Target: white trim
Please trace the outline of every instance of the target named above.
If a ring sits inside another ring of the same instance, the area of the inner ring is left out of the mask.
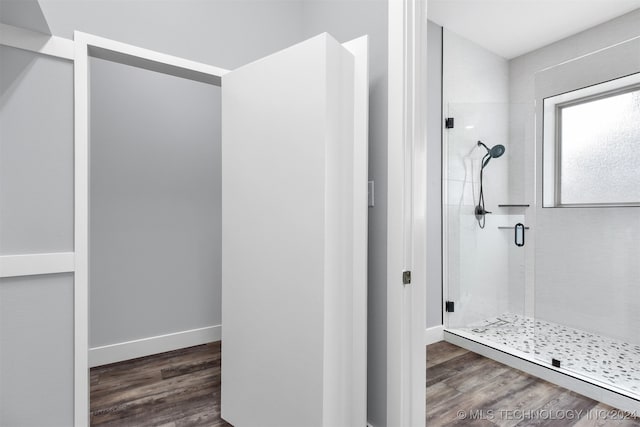
[[[589,86],[546,98],[543,101],[543,207],[562,207],[556,192],[558,190],[557,173],[559,166],[557,163],[558,143],[558,130],[556,124],[558,107],[566,103],[603,94],[634,85],[640,84],[640,73],[636,73],[627,76]],[[602,206],[615,206],[617,203],[603,203]]]
[[[387,270],[387,426],[408,426],[407,417],[403,412],[404,401],[408,401],[410,393],[403,381],[406,375],[405,355],[410,354],[410,345],[405,336],[405,317],[404,288],[399,276],[404,268],[404,226],[403,217],[404,189],[404,108],[404,1],[389,1],[389,16],[388,103],[388,165]]]
[[[9,277],[60,273],[73,272],[75,268],[75,258],[74,253],[66,252],[68,253],[53,253],[0,256],[0,277]]]
[[[447,331],[444,332],[445,341],[466,349],[537,377],[573,391],[595,400],[632,413],[640,413],[640,402],[617,393],[595,385],[586,380],[582,380],[570,375],[561,372],[551,366],[529,360],[525,357],[519,357]]]
[[[369,43],[368,35],[343,43],[343,47],[354,55],[354,115],[353,182],[354,186],[353,191],[354,208],[353,215],[353,255],[353,293],[352,300],[354,304],[352,315],[353,319],[353,361],[352,384],[354,388],[353,401],[351,407],[352,414],[351,419],[359,423],[367,419],[367,309],[368,209],[368,141],[369,101],[368,95],[369,87]]]
[[[425,402],[424,372],[426,368],[424,338],[426,311],[425,297],[426,285],[426,106],[426,0],[389,1],[388,70],[388,180],[387,255],[387,426],[424,426]],[[402,270],[412,270],[412,284],[402,285]]]
[[[443,324],[448,327],[450,317],[445,308],[445,301],[449,300],[449,228],[450,224],[449,217],[449,213],[450,205],[448,184],[449,180],[444,178],[449,176],[449,161],[448,157],[449,149],[449,133],[446,128],[444,118],[450,117],[446,101],[447,97],[446,88],[444,84],[442,85],[441,122],[441,166],[442,170],[441,175],[441,185],[442,203],[440,207],[442,223],[441,222],[442,262],[442,295],[441,308]],[[442,74],[446,73],[444,66],[444,48],[442,52]],[[441,33],[443,38],[444,43],[444,33]]]
[[[410,119],[412,154],[410,159],[412,166],[412,192],[408,194],[412,200],[411,230],[412,244],[412,268],[411,313],[409,323],[411,343],[408,349],[411,353],[411,365],[409,370],[411,391],[410,426],[425,426],[426,400],[425,376],[426,368],[426,348],[424,344],[424,328],[426,324],[427,254],[427,210],[431,208],[427,202],[427,82],[427,0],[413,0],[406,19],[412,30],[406,35],[408,39],[406,53],[408,66],[404,76],[409,82],[406,89],[410,102],[405,113]],[[433,237],[440,239],[440,233]]]
[[[88,84],[88,46],[82,35],[75,32],[74,88],[74,246],[76,254],[76,268],[74,284],[74,427],[80,427],[89,426],[88,325],[88,181],[89,177],[88,128],[89,113],[88,100],[89,93]]]
[[[94,57],[175,76],[221,86],[221,77],[230,71],[225,69],[146,49],[85,33],[75,32],[75,40],[81,39],[88,47],[89,56]]]
[[[556,204],[556,172],[557,168],[556,161],[556,111],[555,104],[552,102],[553,98],[549,98],[543,100],[543,163],[542,167],[543,171],[543,177],[542,181],[543,189],[543,207],[554,207]]]
[[[577,61],[590,56],[596,55],[611,48],[613,48],[635,40],[640,39],[640,36],[635,36],[628,39],[606,46],[601,48],[573,58],[564,61],[541,69],[535,72],[539,73],[550,70],[555,68],[560,67],[572,62]]]
[[[440,325],[432,327],[425,329],[425,333],[424,337],[425,345],[430,345],[444,340],[444,325]]]
[[[92,348],[89,349],[89,368],[151,355],[213,342],[221,340],[221,325],[217,325],[146,338],[108,345]]]
[[[74,60],[75,47],[73,41],[65,38],[44,34],[5,24],[0,23],[0,44],[37,53],[69,60]]]
[[[89,84],[89,55],[180,77],[219,85],[222,76],[229,71],[220,68],[137,47],[76,31],[74,35],[75,47],[74,74],[74,132],[75,166],[74,179],[75,185],[74,218],[76,265],[74,288],[74,427],[84,427],[89,425],[89,374],[88,317],[88,264],[89,184]]]

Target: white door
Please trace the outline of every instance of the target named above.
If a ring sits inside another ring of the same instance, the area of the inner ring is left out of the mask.
[[[365,37],[342,45],[325,33],[224,75],[222,81],[222,328],[222,417],[236,427],[366,426],[366,317],[367,141],[367,41]]]

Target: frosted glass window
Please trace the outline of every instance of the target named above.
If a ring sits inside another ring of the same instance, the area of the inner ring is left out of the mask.
[[[584,101],[579,101],[563,106],[558,106],[557,117],[559,144],[558,150],[559,160],[557,175],[559,182],[559,201],[561,205],[600,204],[640,204],[640,86],[629,90]]]

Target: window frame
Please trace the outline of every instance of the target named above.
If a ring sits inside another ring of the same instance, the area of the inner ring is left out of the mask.
[[[640,90],[640,72],[545,98],[543,100],[543,123],[542,188],[543,208],[610,207],[640,207],[640,200],[633,202],[572,203],[563,203],[561,198],[562,190],[561,174],[562,122],[561,113],[564,108],[575,106]]]

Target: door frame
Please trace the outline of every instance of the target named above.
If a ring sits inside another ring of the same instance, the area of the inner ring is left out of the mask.
[[[90,175],[89,140],[90,104],[89,95],[89,57],[93,57],[218,86],[222,86],[222,77],[231,71],[222,68],[188,60],[82,32],[74,31],[74,38],[74,242],[75,264],[74,291],[74,426],[89,426],[89,260],[89,181]],[[368,87],[363,86],[368,83],[368,37],[364,36],[342,44],[356,57],[355,89],[367,105],[360,103],[356,106],[356,122],[368,122]],[[366,361],[366,307],[355,307],[354,320],[361,336],[354,340],[354,353]],[[359,384],[354,417],[365,418],[367,413],[360,414],[358,410],[366,411],[366,362],[353,373],[354,383]],[[366,245],[358,244],[362,253],[355,261],[359,279],[355,285],[354,296],[366,301]],[[367,135],[358,133],[354,155],[361,157],[354,166],[364,183],[367,178]],[[366,214],[366,187],[355,185],[353,195],[363,203],[356,215]],[[356,226],[353,234],[359,242],[366,238],[367,221]]]
[[[425,392],[426,350],[424,336],[426,325],[426,213],[427,207],[426,120],[427,0],[389,0],[388,105],[388,209],[387,250],[387,426],[425,426]],[[403,271],[411,271],[411,284],[403,285]]]
[[[89,230],[89,118],[89,57],[93,57],[214,85],[221,86],[221,78],[228,70],[142,48],[81,32],[75,31],[74,36],[75,55],[74,62],[74,236],[75,260],[74,295],[74,426],[81,427],[89,425],[89,308],[88,272]]]

